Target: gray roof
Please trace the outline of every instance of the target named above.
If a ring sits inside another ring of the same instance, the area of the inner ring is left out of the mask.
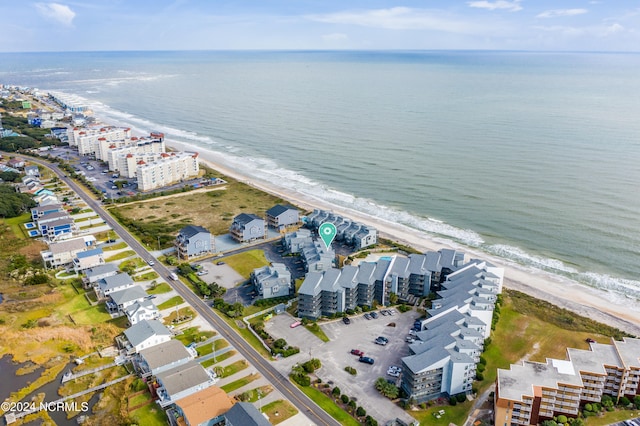
[[[53,255],[67,252],[84,250],[88,247],[86,243],[84,238],[75,238],[52,243],[49,244],[49,248]]]
[[[156,378],[161,382],[169,395],[172,396],[178,393],[205,383],[211,380],[210,376],[202,366],[196,360],[192,360],[187,363],[164,372],[157,374]]]
[[[183,236],[186,240],[198,234],[199,233],[205,233],[210,234],[210,232],[205,228],[201,226],[195,225],[187,225],[179,231],[179,235]]]
[[[131,285],[134,283],[132,279],[128,274],[124,273],[120,273],[115,275],[104,278],[98,281],[98,286],[103,292],[111,289],[121,287],[119,286]]]
[[[622,363],[614,346],[604,344],[592,343],[589,350],[584,350],[572,348],[567,348],[567,353],[569,358],[575,366],[577,371],[588,372],[605,375],[606,371],[605,366],[607,365],[622,368]]]
[[[38,218],[37,219],[38,223],[42,223],[45,224],[56,220],[62,218],[70,218],[69,214],[65,211],[60,211],[56,210],[51,212],[46,213]]]
[[[244,402],[237,402],[224,416],[227,421],[234,426],[270,426],[271,424],[259,411],[253,404]]]
[[[447,362],[455,363],[474,364],[474,360],[470,356],[451,349],[446,349],[440,346],[432,346],[428,343],[429,349],[417,355],[412,355],[402,358],[403,362],[414,374],[426,370],[443,367]]]
[[[145,310],[157,311],[158,309],[154,303],[150,300],[146,299],[145,300],[139,301],[134,302],[133,304],[129,306],[125,309],[126,313],[130,316],[135,314],[140,308],[147,309]]]
[[[240,225],[245,225],[257,219],[258,220],[264,220],[258,216],[254,214],[241,213],[234,218],[233,223],[242,224]]]
[[[170,330],[160,322],[156,320],[143,320],[124,331],[124,334],[129,342],[134,346],[135,346],[156,335],[162,335],[171,336],[172,334]]]
[[[631,367],[640,368],[640,340],[634,339],[624,338],[622,342],[614,341],[614,345],[615,345],[622,360],[624,364],[625,368],[629,369]]]
[[[129,302],[146,298],[147,294],[139,285],[135,285],[135,286],[122,290],[114,292],[109,295],[115,304],[120,305]]]
[[[273,217],[276,217],[290,210],[295,210],[296,212],[299,210],[292,206],[286,206],[278,204],[267,210],[266,214]]]
[[[511,365],[510,370],[498,369],[497,374],[498,388],[500,393],[500,397],[517,401],[521,401],[524,394],[533,398],[534,392],[533,387],[544,387],[557,389],[559,384],[566,384],[583,387],[583,383],[579,374],[577,374],[570,361],[563,360],[547,359],[547,363],[542,363],[525,361],[520,365]]]
[[[141,350],[139,354],[146,362],[147,364],[152,370],[187,358],[191,359],[191,355],[184,345],[179,341],[173,339],[152,347]]]
[[[116,272],[119,270],[116,265],[109,263],[105,264],[86,269],[84,272],[87,278],[91,278],[95,276],[99,276],[105,274]]]

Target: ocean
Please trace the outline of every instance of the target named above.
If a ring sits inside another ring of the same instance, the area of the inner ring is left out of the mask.
[[[640,55],[617,53],[550,53],[463,51],[306,52],[108,52],[0,54],[0,82],[81,95],[100,118],[109,123],[128,124],[141,134],[158,129],[170,140],[181,141],[223,154],[228,165],[244,175],[409,226],[421,232],[576,280],[597,289],[612,302],[637,305],[640,298],[640,190],[640,98]]]

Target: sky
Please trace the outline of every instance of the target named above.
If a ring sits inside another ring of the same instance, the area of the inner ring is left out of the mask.
[[[444,50],[448,49],[481,50],[577,51],[640,51],[640,0],[303,0],[85,0],[52,2],[24,0],[0,0],[0,52],[159,50],[384,50],[395,49]]]

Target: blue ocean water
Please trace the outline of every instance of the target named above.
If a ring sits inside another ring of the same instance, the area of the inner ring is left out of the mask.
[[[616,295],[637,300],[640,296],[640,236],[638,183],[640,179],[640,92],[640,54],[422,51],[418,52],[109,52],[0,54],[0,82],[82,95],[103,120],[125,122],[142,131],[163,130],[169,139],[188,142],[224,154],[232,167],[246,175],[334,202],[529,265],[566,276]]]

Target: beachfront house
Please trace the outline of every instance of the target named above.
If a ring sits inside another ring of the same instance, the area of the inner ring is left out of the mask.
[[[293,282],[291,274],[284,263],[274,263],[274,264],[255,269],[251,274],[251,281],[255,288],[260,298],[267,299],[277,297],[287,297],[292,294],[293,287]]]
[[[191,258],[211,253],[214,251],[214,239],[209,231],[203,227],[195,225],[188,225],[181,229],[176,238],[175,245],[178,256],[180,259],[187,260]]]
[[[128,353],[137,353],[144,349],[152,347],[160,344],[169,341],[173,335],[171,331],[158,320],[143,320],[125,330],[123,334],[124,338],[118,339],[118,343],[122,348],[126,349]]]
[[[257,240],[266,238],[266,225],[263,219],[254,214],[241,213],[233,219],[230,229],[230,233],[233,239],[239,242],[251,242]]]
[[[146,378],[185,364],[194,358],[194,354],[187,349],[179,340],[172,339],[165,342],[139,351],[137,355],[133,357],[133,363],[136,370],[142,378]]]
[[[266,211],[266,217],[268,226],[276,229],[282,232],[287,229],[293,227],[298,226],[300,221],[299,212],[295,207],[282,205],[278,204]]]
[[[105,264],[89,268],[82,272],[86,275],[83,279],[83,283],[86,289],[87,288],[98,282],[101,279],[108,277],[113,276],[119,273],[119,270],[117,266],[111,263],[107,263]]]
[[[104,256],[102,248],[95,248],[89,250],[78,252],[73,260],[74,268],[75,272],[81,272],[87,269],[105,264]]]
[[[90,235],[82,237],[54,242],[49,242],[49,249],[41,252],[41,256],[44,262],[45,268],[54,268],[73,265],[73,260],[79,252],[91,249],[95,244],[96,240],[94,236]]]
[[[110,293],[106,304],[109,311],[113,313],[118,312],[125,314],[127,308],[137,302],[143,302],[148,295],[139,285],[134,285],[132,287]]]
[[[96,295],[99,299],[104,299],[112,293],[117,291],[121,291],[132,287],[135,285],[132,279],[128,274],[124,273],[119,273],[121,274],[110,275],[100,279],[96,281],[95,289]]]
[[[231,398],[220,388],[216,386],[212,386],[175,401],[175,407],[177,415],[177,422],[179,425],[196,426],[207,426],[220,425],[224,424],[225,415],[234,405],[235,400]],[[252,426],[250,422],[237,423],[238,426]],[[264,418],[261,413],[258,414]],[[226,425],[230,425],[227,421]]]
[[[162,372],[155,375],[155,380],[153,387],[158,397],[158,402],[163,408],[179,400],[211,386],[216,382],[213,375],[208,372],[196,360],[191,360],[184,364]]]
[[[137,300],[123,310],[128,319],[131,325],[137,324],[139,322],[144,320],[161,319],[161,316],[159,311],[155,304],[149,299],[145,299],[141,301]]]
[[[271,424],[265,417],[253,404],[244,402],[237,402],[224,416],[226,426],[270,426]]]
[[[282,239],[283,245],[288,253],[300,253],[305,245],[313,244],[313,240],[311,236],[311,231],[307,229],[299,229],[294,232],[285,234]]]

